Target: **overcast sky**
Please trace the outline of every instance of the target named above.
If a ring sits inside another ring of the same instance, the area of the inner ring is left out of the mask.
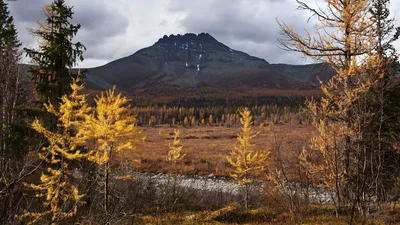
[[[299,30],[310,29],[313,21],[307,22],[309,15],[304,11],[296,10],[297,5],[295,0],[65,0],[69,5],[74,6],[74,21],[83,25],[76,39],[82,42],[87,48],[84,61],[80,63],[80,67],[92,67],[102,65],[119,58],[130,55],[142,48],[150,46],[164,35],[207,32],[223,43],[236,50],[243,51],[251,55],[263,58],[271,63],[279,63],[302,64],[307,63],[300,55],[284,51],[278,48],[276,40],[279,36],[279,32],[275,19],[277,17],[287,23],[292,24]],[[14,2],[9,2],[9,8],[14,18],[23,46],[33,47],[37,45],[36,40],[29,33],[26,28],[31,27],[36,27],[35,19],[44,19],[40,8],[51,0],[19,0]],[[400,0],[392,0],[391,9],[392,16],[399,20]],[[310,5],[321,4],[322,0],[306,0]],[[395,45],[400,47],[399,42]]]

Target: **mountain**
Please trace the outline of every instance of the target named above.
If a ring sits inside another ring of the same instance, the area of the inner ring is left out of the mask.
[[[114,84],[122,91],[129,93],[146,92],[166,94],[175,90],[181,92],[188,90],[198,89],[227,90],[242,91],[248,89],[277,89],[290,90],[315,86],[317,78],[326,79],[332,76],[333,72],[331,68],[324,64],[297,65],[277,64],[271,64],[264,60],[226,46],[207,33],[195,34],[188,33],[184,35],[172,35],[161,38],[151,46],[140,50],[132,55],[114,61],[100,67],[88,69],[88,73],[86,81],[88,88],[101,90],[111,88]]]

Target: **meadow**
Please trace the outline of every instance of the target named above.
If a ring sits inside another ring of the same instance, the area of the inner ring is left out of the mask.
[[[227,178],[232,171],[232,166],[227,162],[226,158],[230,153],[234,147],[240,127],[209,126],[183,127],[171,127],[167,125],[152,127],[144,127],[143,132],[146,137],[145,141],[137,145],[136,150],[127,152],[120,156],[119,160],[126,160],[133,161],[137,169],[144,172],[163,173],[172,173],[206,175],[223,176]],[[297,155],[306,144],[314,129],[311,125],[287,124],[273,124],[262,127],[254,127],[254,131],[260,131],[259,135],[254,138],[254,149],[260,151],[265,150],[273,152],[280,151],[286,160],[296,160]],[[169,144],[173,138],[175,128],[181,130],[181,142],[183,146],[182,152],[187,155],[172,168],[166,158],[169,149]]]
[[[285,123],[279,123],[275,124],[271,121],[264,121],[263,126],[252,126],[253,131],[260,132],[253,140],[254,150],[259,151],[269,151],[270,155],[264,171],[256,173],[252,177],[258,184],[263,183],[262,195],[258,192],[251,193],[253,205],[248,211],[242,206],[242,194],[236,196],[214,190],[194,189],[177,185],[162,186],[158,198],[164,199],[162,203],[154,199],[155,195],[143,197],[148,200],[149,208],[143,209],[133,218],[125,223],[140,224],[305,224],[348,224],[348,218],[345,214],[335,215],[335,209],[332,204],[311,200],[312,190],[302,188],[307,186],[311,188],[311,184],[304,170],[300,165],[299,156],[303,148],[309,144],[309,139],[316,131],[311,124]],[[235,182],[230,176],[234,169],[227,160],[242,129],[238,126],[229,127],[223,126],[195,126],[191,127],[163,125],[151,127],[143,127],[143,133],[146,137],[145,141],[138,144],[135,150],[124,153],[113,159],[114,166],[123,165],[126,169],[126,163],[141,174],[154,177],[154,182],[164,176],[171,180],[178,179],[178,183],[190,179],[203,179],[212,182],[220,179]],[[389,203],[384,205],[377,216],[367,224],[399,224],[398,219],[400,215],[396,204]],[[172,164],[166,160],[170,144],[174,138],[174,129],[181,130],[180,140],[183,146],[182,153],[186,154],[183,159]],[[116,185],[121,187],[133,181],[138,189],[148,189],[153,183],[133,175],[130,180],[117,181]],[[178,193],[175,201],[171,202],[171,194],[174,190]],[[283,177],[273,173],[278,170],[285,172]],[[290,187],[289,183],[297,183],[302,185]],[[290,190],[283,190],[280,185],[286,185]],[[355,224],[365,224],[365,221],[357,220]]]

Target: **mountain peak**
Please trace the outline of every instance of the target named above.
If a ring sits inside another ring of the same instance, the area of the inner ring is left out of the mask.
[[[268,67],[269,63],[262,59],[251,56],[246,53],[232,49],[217,40],[208,33],[201,33],[197,34],[191,33],[187,33],[183,35],[177,34],[165,35],[161,38],[153,45],[147,48],[140,50],[131,57],[144,68],[163,72],[169,75],[180,76],[179,77],[200,79],[200,77],[211,74],[217,74],[239,72],[251,68],[255,68],[259,69]]]
[[[161,37],[155,44],[165,44],[190,42],[207,43],[218,43],[218,41],[213,37],[210,34],[206,33],[195,34],[193,33],[187,33],[183,35],[179,34],[176,35],[172,34],[168,36],[169,35],[164,35],[162,39]]]

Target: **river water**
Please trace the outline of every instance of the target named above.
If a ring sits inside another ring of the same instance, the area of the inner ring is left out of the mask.
[[[244,186],[239,184],[236,180],[223,177],[216,177],[211,174],[207,176],[193,175],[178,175],[159,173],[153,173],[131,172],[135,180],[139,180],[143,183],[151,183],[155,189],[162,191],[169,190],[170,192],[172,187],[176,187],[182,190],[189,190],[194,193],[199,194],[208,199],[208,200],[217,198],[220,199],[224,199],[224,204],[234,201],[242,201],[244,194]],[[307,198],[309,202],[322,203],[331,203],[331,196],[332,192],[326,191],[311,187],[305,187],[297,183],[289,183],[283,188],[272,190],[267,190],[265,189],[272,187],[264,181],[260,180],[256,180],[249,185],[250,200],[256,203],[260,203],[265,191],[275,191],[282,190],[281,194],[287,197],[294,196]]]

